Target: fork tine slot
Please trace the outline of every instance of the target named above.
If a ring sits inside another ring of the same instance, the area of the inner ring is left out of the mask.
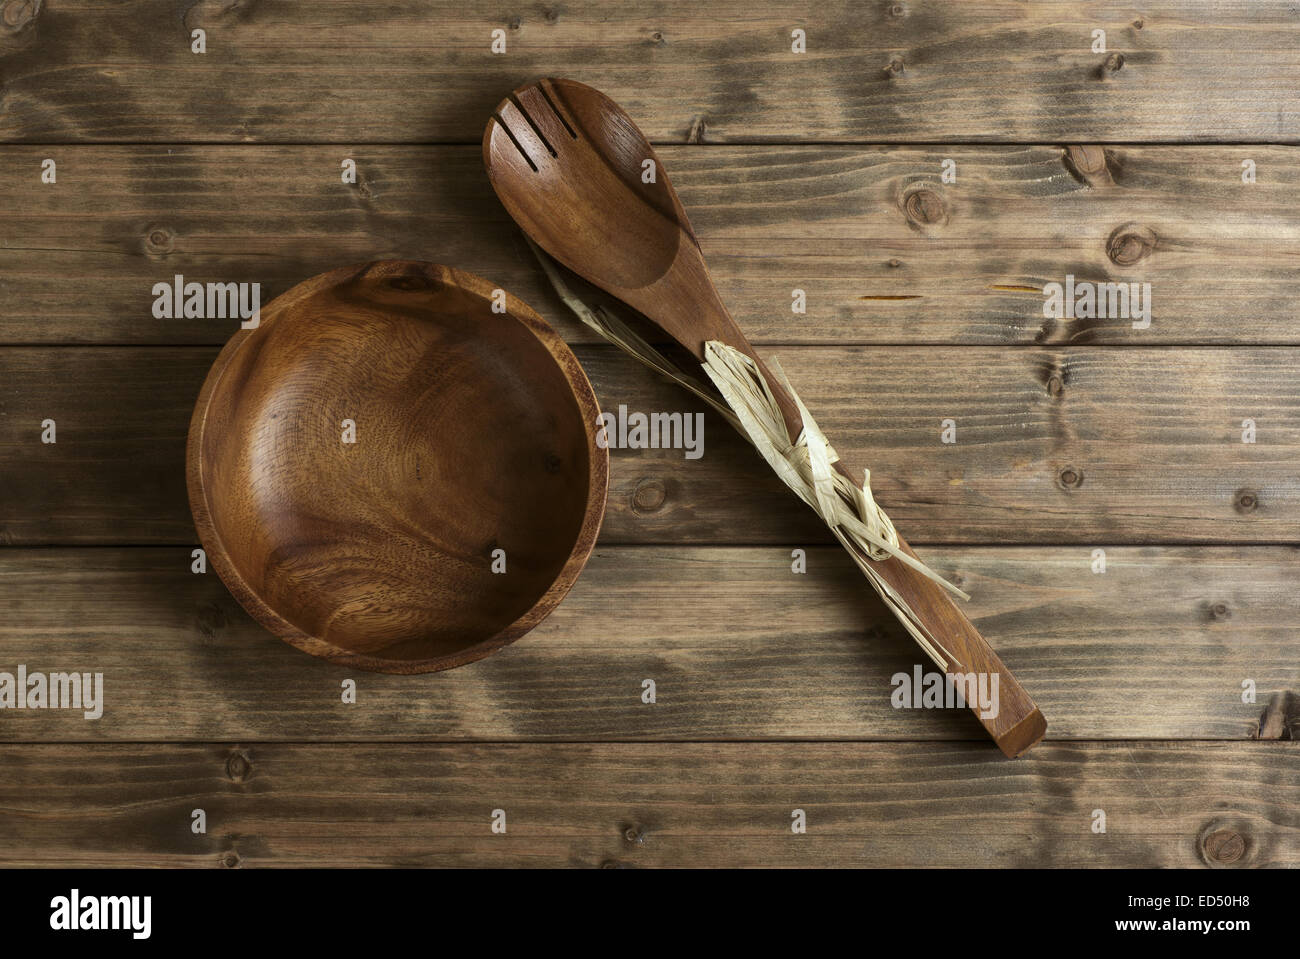
[[[524,121],[515,107],[507,101],[500,106],[492,118],[497,128],[527,163],[533,172],[538,172],[539,168],[534,156],[541,154],[549,155],[537,142],[530,126]],[[498,139],[495,131],[492,139]]]
[[[558,119],[571,139],[579,139],[575,123],[571,122],[570,118],[557,102],[559,98],[558,93],[554,88],[551,78],[544,78],[534,86],[541,94],[550,110]]]
[[[557,156],[556,150],[551,141],[551,137],[555,135],[554,125],[550,125],[550,133],[539,122],[538,112],[535,103],[531,110],[528,104],[522,102],[518,94],[512,93],[509,99],[519,111],[550,156]],[[547,119],[543,113],[539,119]]]
[[[556,146],[572,139],[569,130],[538,87],[530,86],[516,92],[514,97],[515,101],[554,154]]]
[[[529,158],[535,169],[540,170],[546,161],[550,161],[554,155],[550,147],[540,135],[523,111],[511,99],[500,103],[497,114],[498,118],[507,128],[519,147]]]

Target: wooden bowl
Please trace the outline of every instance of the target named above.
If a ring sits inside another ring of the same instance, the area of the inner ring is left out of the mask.
[[[424,262],[385,261],[333,270],[299,284],[263,309],[258,329],[238,331],[221,351],[202,387],[188,436],[187,475],[190,506],[209,561],[238,601],[264,626],[297,648],[346,666],[398,674],[441,670],[480,659],[536,626],[568,593],[594,545],[604,511],[609,454],[595,443],[598,402],[574,354],[528,305],[504,293],[505,313],[492,312],[494,285],[472,274]]]

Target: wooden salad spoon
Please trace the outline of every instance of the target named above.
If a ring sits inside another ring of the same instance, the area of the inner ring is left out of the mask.
[[[798,438],[804,426],[798,403],[755,352],[721,300],[709,274],[697,239],[678,197],[647,139],[620,106],[594,88],[566,79],[545,79],[518,89],[499,105],[485,132],[482,151],[489,178],[507,211],[542,250],[579,276],[643,315],[702,363],[706,357],[706,342],[717,341],[750,356],[766,379],[790,438]],[[941,584],[894,556],[871,562],[871,569],[900,596],[947,656],[949,673],[998,675],[997,712],[969,705],[1005,755],[1015,757],[1042,739],[1047,725],[1042,713]],[[836,461],[831,467],[848,477],[864,475]],[[899,548],[915,560],[915,555],[900,536]]]

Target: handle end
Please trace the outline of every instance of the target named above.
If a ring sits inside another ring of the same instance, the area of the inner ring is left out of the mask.
[[[1046,720],[1040,710],[1036,707],[1030,713],[995,739],[996,744],[1008,758],[1016,758],[1043,739],[1047,728]]]

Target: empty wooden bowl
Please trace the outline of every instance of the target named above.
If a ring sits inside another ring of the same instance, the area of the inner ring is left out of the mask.
[[[239,602],[267,628],[303,651],[347,666],[399,674],[441,670],[480,659],[530,630],[556,606],[573,584],[595,543],[606,499],[608,453],[596,444],[598,403],[577,359],[555,332],[526,304],[498,291],[505,312],[493,312],[494,286],[480,277],[431,263],[386,261],[334,270],[297,285],[263,309],[258,328],[238,331],[221,351],[202,388],[188,434],[187,477],[191,508],[208,560]]]

